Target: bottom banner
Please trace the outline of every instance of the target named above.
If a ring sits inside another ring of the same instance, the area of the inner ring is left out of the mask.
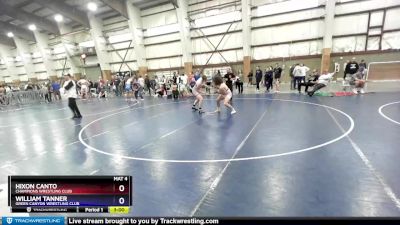
[[[127,217],[67,217],[67,225],[79,225],[83,224],[88,225],[173,225],[215,225],[233,224],[248,225],[262,225],[269,224],[267,225],[282,224],[291,224],[322,225],[320,224],[329,225],[334,225],[338,224],[341,225],[360,224],[364,225],[375,224],[400,224],[400,218],[205,218],[201,217],[197,218],[191,217],[187,218],[155,217],[149,218]]]

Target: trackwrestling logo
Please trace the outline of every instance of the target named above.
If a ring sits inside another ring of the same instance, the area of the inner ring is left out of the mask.
[[[10,225],[35,225],[39,224],[44,225],[48,224],[55,225],[64,225],[64,217],[3,217],[2,219],[3,225],[9,224]]]

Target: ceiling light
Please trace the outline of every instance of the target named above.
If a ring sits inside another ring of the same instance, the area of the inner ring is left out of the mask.
[[[8,32],[7,35],[7,36],[11,38],[12,37],[14,37],[14,34],[12,32]]]
[[[90,2],[87,4],[87,8],[91,11],[96,11],[97,10],[97,6],[96,3],[92,2]]]
[[[28,26],[29,30],[34,31],[36,30],[36,26],[33,24],[31,24]]]
[[[59,14],[56,14],[54,17],[55,21],[60,22],[64,21],[63,20],[63,16]]]

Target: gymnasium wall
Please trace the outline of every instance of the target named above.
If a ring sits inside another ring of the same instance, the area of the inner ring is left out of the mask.
[[[335,54],[331,56],[331,62],[330,71],[334,71],[334,64],[339,62],[340,66],[340,70],[336,78],[339,77],[339,78],[343,77],[343,65],[347,60],[351,60],[353,57],[358,62],[364,59],[367,63],[372,62],[380,62],[395,61],[399,61],[400,57],[400,51],[395,52],[387,52],[363,53],[351,54],[343,53]],[[311,56],[309,57],[300,57],[297,59],[282,59],[262,60],[254,62],[252,65],[253,74],[254,72],[255,74],[256,66],[260,66],[263,71],[269,66],[274,66],[276,62],[280,65],[285,65],[285,67],[282,78],[282,82],[290,82],[289,71],[290,66],[296,63],[303,63],[311,69],[320,69],[321,57],[319,56]],[[241,69],[241,65],[240,65],[238,69]]]

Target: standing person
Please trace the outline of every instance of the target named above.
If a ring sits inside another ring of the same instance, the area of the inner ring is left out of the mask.
[[[243,82],[239,76],[236,76],[236,84],[238,88],[238,93],[241,94],[243,93]]]
[[[296,89],[294,74],[294,71],[296,64],[293,64],[290,68],[289,70],[289,74],[291,79],[290,88],[292,90]]]
[[[144,100],[143,95],[143,90],[145,86],[145,81],[144,79],[140,74],[139,77],[137,81],[139,85],[138,93],[141,98],[141,100]],[[135,96],[137,99],[137,95],[135,92]]]
[[[194,77],[196,81],[201,77],[201,73],[200,69],[197,69],[194,75]]]
[[[269,66],[266,70],[264,77],[264,79],[267,93],[268,92],[270,92],[270,88],[272,91],[273,85],[273,70],[272,66]]]
[[[367,65],[365,61],[364,60],[363,58],[359,64],[359,70],[362,74],[364,78],[365,78],[365,77],[367,73]]]
[[[297,84],[299,88],[303,83],[305,83],[305,78],[307,74],[307,73],[310,69],[306,66],[303,64],[302,63],[298,69],[298,76],[296,76]],[[300,94],[300,91],[299,92]]]
[[[258,92],[260,88],[259,85],[262,79],[262,72],[259,66],[257,66],[256,69],[256,91]]]
[[[150,97],[151,95],[151,83],[149,78],[147,74],[145,76],[145,85],[148,90]]]
[[[275,92],[278,93],[280,92],[280,81],[282,72],[282,68],[280,67],[278,63],[277,62],[273,71],[275,82]]]
[[[186,74],[182,74],[179,79],[179,84],[178,88],[179,92],[183,98],[184,97],[187,95],[187,90],[188,78]]]
[[[178,79],[176,72],[173,72],[172,83],[175,83],[176,85],[177,81],[177,77]]]
[[[10,86],[9,85],[5,85],[4,90],[5,88],[5,95],[8,105],[12,96],[12,90]]]
[[[216,87],[218,90],[219,95],[217,98],[217,108],[215,112],[219,113],[220,111],[220,101],[223,101],[225,106],[230,109],[231,109],[231,115],[235,114],[236,112],[236,111],[230,103],[232,97],[232,93],[231,91],[226,84],[223,83],[223,80],[221,76],[216,76],[213,78],[213,82]]]
[[[238,75],[234,75],[232,78],[233,84],[235,85],[235,89],[238,90],[239,86],[239,83],[237,82],[239,78],[239,76]],[[239,91],[238,92],[239,94]]]
[[[364,59],[363,58],[359,64],[359,68],[361,71],[362,67],[363,69],[367,69],[367,65]]]
[[[348,76],[350,78],[359,71],[359,66],[357,62],[356,63],[355,58],[353,58],[353,60],[348,63],[347,64],[345,70],[345,74],[344,79],[345,81]]]
[[[226,79],[226,82],[225,82],[227,86],[230,90],[232,93],[233,95],[233,79],[234,75],[230,69],[229,69],[227,74],[223,77]],[[231,102],[232,100],[233,96],[232,98],[231,96]]]
[[[48,90],[49,103],[50,102],[52,102],[52,95],[53,91],[52,86],[50,83],[50,79],[47,83],[46,81],[46,86]]]
[[[206,86],[207,78],[205,75],[202,75],[196,82],[193,88],[192,87],[192,92],[196,99],[193,104],[192,109],[195,110],[199,110],[199,114],[204,113],[204,112],[202,109],[203,98],[201,90],[202,89]],[[198,106],[198,108],[195,107]]]
[[[135,101],[138,102],[138,96],[141,95],[139,90],[140,90],[140,85],[138,81],[139,80],[134,77],[132,81],[132,89],[135,97]],[[143,97],[141,96],[142,101],[143,99]]]
[[[120,96],[121,95],[119,85],[120,87],[121,79],[120,80],[119,76],[116,75],[114,80],[113,83],[113,88],[116,96]]]
[[[50,103],[48,91],[47,86],[44,84],[43,84],[40,91],[42,92],[40,93],[44,95],[44,99],[46,103]]]
[[[254,72],[250,71],[247,77],[248,77],[248,82],[247,86],[251,85],[250,86],[252,85],[253,73]]]
[[[54,95],[54,99],[57,100],[58,97],[58,100],[61,100],[60,87],[60,86],[59,82],[55,81],[54,83],[53,81],[52,87]]]
[[[228,70],[227,74],[223,77],[226,79],[226,82],[225,82],[228,87],[231,91],[233,94],[233,81],[234,75],[231,70]]]
[[[65,77],[66,81],[64,82],[63,89],[65,90],[65,94],[68,99],[68,105],[72,112],[73,112],[73,116],[72,119],[82,118],[82,116],[80,112],[76,103],[77,93],[75,81],[73,80],[71,75],[70,74],[66,74]]]
[[[301,65],[298,63],[297,63],[294,68],[293,70],[294,82],[294,86],[298,88],[299,86],[298,80],[299,82],[301,75]]]

